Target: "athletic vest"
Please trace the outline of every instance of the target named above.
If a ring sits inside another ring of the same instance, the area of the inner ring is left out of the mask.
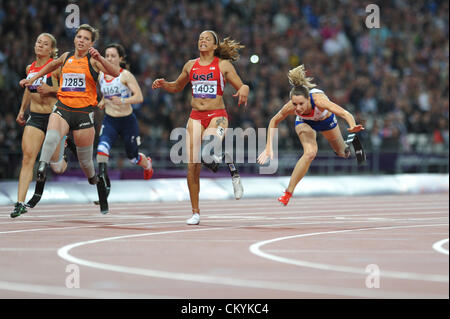
[[[220,59],[216,56],[213,61],[209,65],[203,66],[199,64],[200,59],[198,58],[194,64],[190,72],[190,81],[192,85],[192,96],[195,98],[216,98],[216,96],[222,96],[224,91],[225,81],[223,75],[220,71],[219,67],[219,63]]]
[[[327,117],[327,116],[329,112],[328,110],[320,111],[316,106],[312,95],[316,93],[320,93],[324,94],[324,91],[314,88],[310,90],[310,98],[312,107],[312,111],[307,115],[298,115],[297,113],[296,121],[300,120],[301,119],[313,121],[320,121]]]
[[[60,82],[60,86],[57,95],[58,100],[64,104],[73,108],[80,108],[90,106],[97,106],[97,94],[96,81],[98,74],[93,68],[89,61],[91,56],[88,54],[82,58],[74,59],[74,52],[70,52],[64,62],[61,73]]]
[[[31,93],[35,93],[37,92],[37,88],[41,86],[43,82],[44,83],[48,84],[46,85],[52,86],[53,84],[51,76],[51,73],[49,73],[37,79],[31,84],[33,85],[28,86],[28,88]],[[36,75],[42,68],[53,60],[51,57],[44,65],[40,67],[36,67],[36,61],[33,62],[30,67],[29,71],[27,75],[27,79],[29,79]]]
[[[110,80],[107,80],[103,72],[100,73],[100,78],[99,83],[101,91],[104,97],[110,99],[114,96],[121,98],[129,98],[132,94],[131,90],[125,85],[121,82],[121,78],[123,69],[120,70],[120,75]]]

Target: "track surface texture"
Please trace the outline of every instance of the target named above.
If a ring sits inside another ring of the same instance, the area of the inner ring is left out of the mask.
[[[201,201],[201,223],[197,226],[189,226],[184,223],[191,213],[189,202],[139,203],[110,204],[110,213],[102,216],[97,205],[38,205],[26,214],[12,220],[9,215],[13,206],[0,206],[0,298],[134,298],[181,299],[268,298],[272,299],[363,298],[439,298],[449,299],[449,194],[417,194],[419,195],[293,198],[287,207],[280,206],[275,199],[242,199],[238,201]]]

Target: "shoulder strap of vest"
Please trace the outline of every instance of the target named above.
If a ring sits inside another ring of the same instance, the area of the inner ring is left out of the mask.
[[[74,51],[70,51],[65,59],[63,64],[62,66],[63,68],[69,58],[74,55],[75,52]]]
[[[310,97],[312,108],[313,110],[315,107],[315,103],[313,98],[312,93],[310,93]]]
[[[98,81],[98,77],[99,73],[96,71],[95,70],[92,65],[90,61],[91,57],[91,56],[88,52],[87,56],[89,69],[90,73],[96,83]]]

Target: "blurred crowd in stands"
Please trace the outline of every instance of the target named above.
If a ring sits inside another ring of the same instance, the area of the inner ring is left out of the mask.
[[[159,76],[174,81],[180,73],[185,62],[198,56],[197,41],[199,34],[206,29],[213,29],[223,38],[229,36],[245,45],[239,60],[234,63],[238,73],[251,90],[247,107],[239,107],[231,95],[234,90],[229,84],[224,95],[230,119],[230,127],[255,128],[267,127],[268,121],[287,100],[290,87],[287,78],[287,71],[303,63],[314,81],[332,100],[350,111],[366,128],[361,137],[368,151],[388,151],[431,153],[448,153],[449,99],[449,0],[388,0],[384,1],[340,0],[205,0],[201,1],[175,0],[147,1],[125,0],[84,0],[76,1],[2,0],[0,10],[0,91],[1,101],[0,124],[0,178],[10,178],[17,175],[17,167],[21,159],[20,147],[23,128],[14,122],[24,93],[17,83],[25,76],[25,67],[34,60],[34,44],[38,34],[49,31],[56,37],[60,54],[73,49],[73,30],[65,28],[66,5],[74,3],[80,7],[80,23],[88,23],[100,30],[100,38],[96,46],[103,54],[104,47],[111,42],[119,42],[127,48],[128,60],[144,94],[144,103],[134,106],[140,125],[143,147],[150,150],[171,148],[170,133],[174,128],[185,126],[190,112],[190,87],[177,94],[168,94],[161,90],[152,91],[150,83]],[[292,119],[281,124],[279,134],[279,147],[284,150],[298,150],[302,148],[295,135]],[[380,10],[380,28],[368,28],[366,23],[368,3],[377,4]],[[250,61],[251,55],[259,56],[258,64]],[[343,122],[340,129],[347,129]]]

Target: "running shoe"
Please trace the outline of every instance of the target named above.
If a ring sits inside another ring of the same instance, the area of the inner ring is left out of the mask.
[[[278,201],[285,206],[287,205],[291,197],[292,197],[292,193],[291,193],[287,191],[285,191],[283,196],[279,197],[278,200]]]
[[[27,209],[25,205],[25,204],[17,202],[16,203],[14,209],[14,210],[10,215],[11,218],[15,218],[23,214],[27,213]]]
[[[187,225],[198,225],[200,222],[200,214],[198,213],[193,213],[192,217],[190,218],[186,221]]]
[[[243,187],[240,178],[239,174],[235,174],[232,178],[232,182],[233,186],[235,199],[238,200],[243,197]]]
[[[153,175],[154,171],[152,166],[150,169],[144,169],[144,179],[147,180],[151,179]],[[151,165],[152,161],[150,157],[147,157],[147,160],[151,162],[150,163]]]

